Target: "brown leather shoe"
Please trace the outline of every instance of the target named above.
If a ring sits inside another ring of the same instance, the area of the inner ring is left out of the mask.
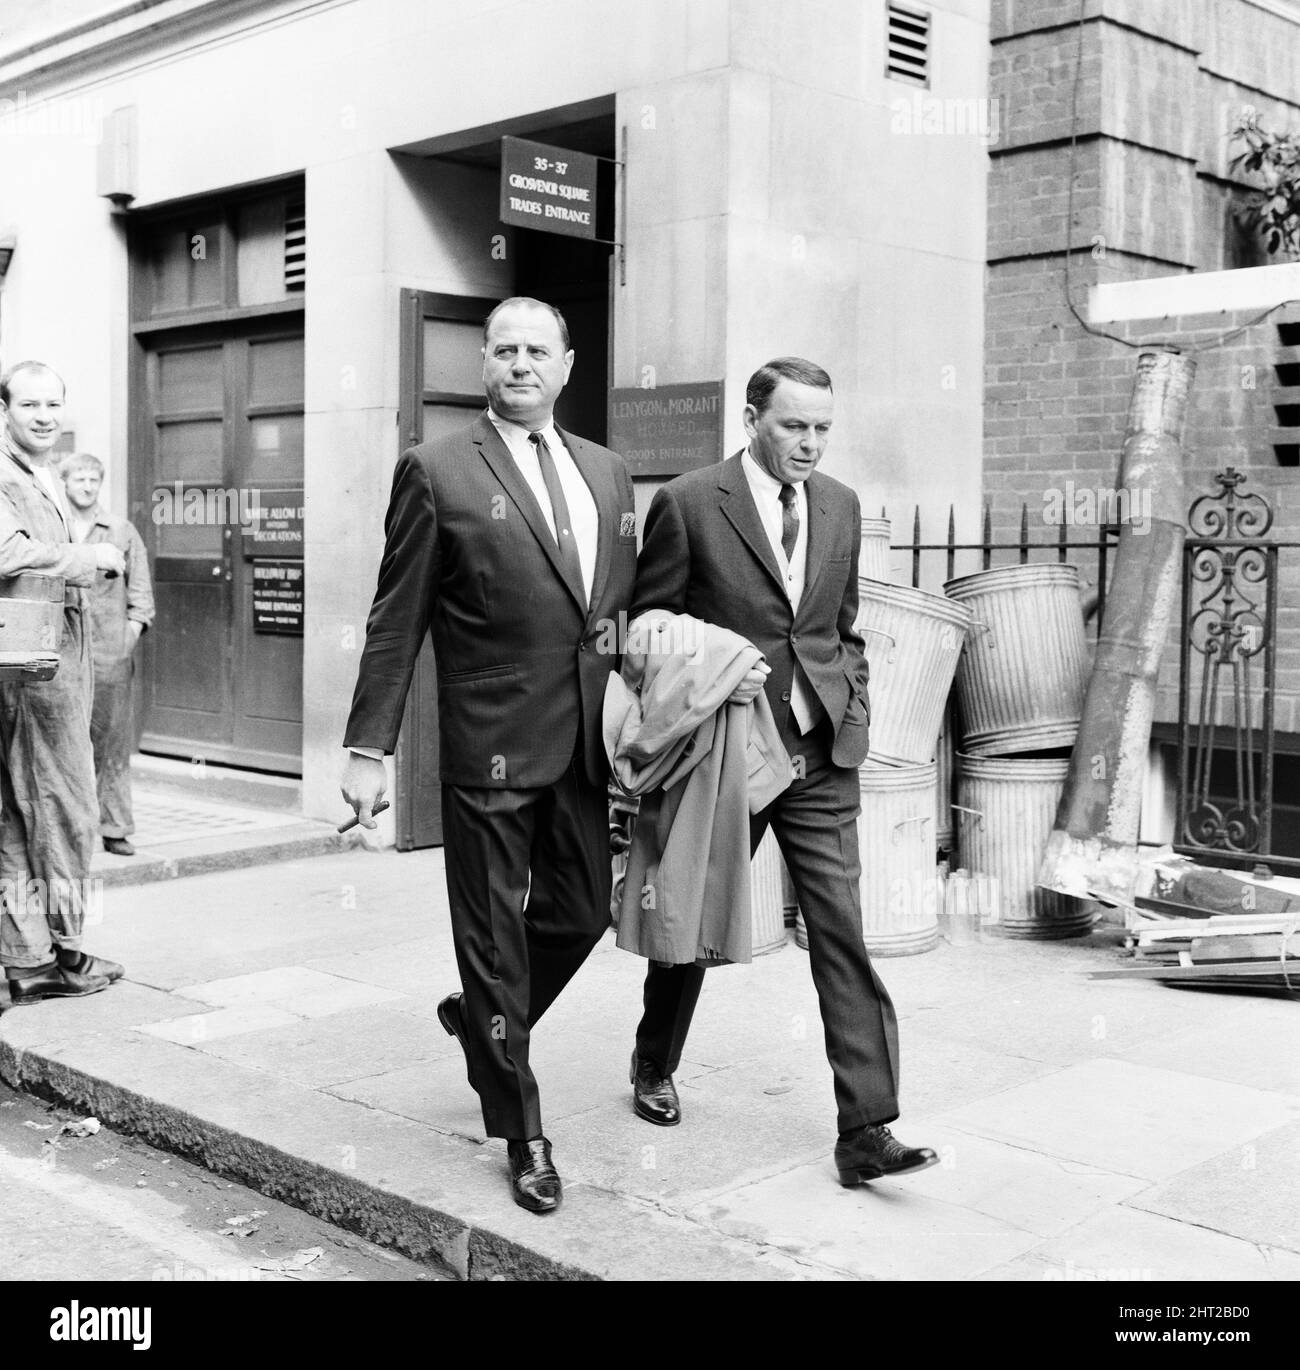
[[[545,1137],[528,1140],[509,1140],[507,1144],[512,1193],[516,1203],[534,1212],[549,1212],[558,1208],[562,1200],[562,1184],[551,1158],[551,1145]]]
[[[87,975],[65,969],[57,963],[53,966],[19,977],[8,975],[7,982],[11,1003],[16,1006],[37,1003],[47,998],[81,997],[102,991],[108,987],[109,979],[98,975]]]
[[[640,1058],[635,1049],[631,1058],[630,1081],[633,1087],[634,1111],[644,1120],[660,1126],[674,1126],[681,1122],[680,1102],[671,1076],[663,1076],[653,1064]]]
[[[876,1179],[912,1173],[937,1164],[938,1156],[932,1148],[908,1148],[894,1138],[888,1127],[881,1125],[866,1125],[847,1138],[839,1141],[835,1149],[835,1160],[841,1185],[849,1187]]]
[[[56,949],[57,962],[60,968],[90,977],[101,976],[107,979],[110,983],[122,978],[124,974],[124,967],[117,962],[89,954],[82,951],[60,947]]]

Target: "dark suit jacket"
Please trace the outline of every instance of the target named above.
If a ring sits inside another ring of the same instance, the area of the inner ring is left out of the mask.
[[[415,661],[426,633],[431,631],[438,672],[441,779],[447,784],[493,788],[533,788],[554,783],[573,757],[580,728],[588,776],[603,786],[609,773],[600,731],[606,676],[619,665],[617,623],[631,596],[636,552],[632,485],[620,456],[568,433],[561,433],[596,502],[600,534],[590,607],[581,609],[581,585],[568,585],[545,517],[486,412],[462,432],[405,451],[397,463],[386,521],[386,542],[344,745],[395,748]]]
[[[678,477],[657,491],[649,510],[638,568],[632,617],[652,607],[687,613],[742,634],[763,652],[771,669],[765,688],[777,725],[785,725],[789,711],[794,665],[797,659],[835,728],[834,764],[857,767],[868,754],[868,669],[861,636],[853,629],[858,606],[858,568],[861,528],[858,496],[848,487],[817,471],[806,482],[808,515],[807,566],[804,592],[796,615],[791,608],[777,563],[755,505],[738,456]]]

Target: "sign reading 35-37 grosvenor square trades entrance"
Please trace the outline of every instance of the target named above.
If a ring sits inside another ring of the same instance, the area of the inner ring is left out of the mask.
[[[723,453],[723,385],[722,381],[659,386],[651,389],[631,388],[610,390],[609,399],[608,445],[625,459],[633,476],[672,476],[721,460]]]
[[[500,219],[505,224],[591,239],[597,236],[596,216],[598,157],[513,137],[505,136],[502,140]]]

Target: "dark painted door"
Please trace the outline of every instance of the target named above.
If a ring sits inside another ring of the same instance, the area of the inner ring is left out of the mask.
[[[303,345],[301,331],[270,320],[255,328],[195,330],[157,335],[150,341],[145,370],[151,502],[144,534],[152,552],[158,613],[154,630],[146,635],[144,749],[295,774],[302,772],[302,636],[256,629],[253,608],[255,552],[249,533],[258,508],[301,506],[303,482]],[[301,544],[291,540],[275,550],[275,565],[301,567]]]
[[[466,427],[486,406],[482,383],[482,322],[498,301],[492,298],[458,297],[404,289],[401,298],[401,403],[398,421],[402,449]],[[436,672],[432,647],[426,639],[414,676],[395,759],[397,846],[404,850],[443,844],[437,728],[438,721]]]

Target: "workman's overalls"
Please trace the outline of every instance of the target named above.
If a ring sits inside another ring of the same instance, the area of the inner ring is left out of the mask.
[[[97,509],[82,545],[109,542],[124,553],[125,574],[110,579],[100,570],[85,598],[90,621],[94,683],[91,734],[98,793],[100,835],[109,838],[128,838],[134,831],[130,781],[130,759],[134,744],[134,714],[132,706],[135,643],[127,623],[137,620],[146,630],[154,620],[154,599],[146,552],[140,536],[129,521]]]
[[[89,868],[99,825],[90,731],[93,682],[88,628],[84,620],[82,587],[94,582],[96,549],[72,544],[63,507],[5,436],[0,433],[0,580],[31,573],[66,580],[61,641],[49,645],[60,654],[59,668],[50,680],[0,681],[0,962],[7,969],[44,966],[55,959],[55,946],[78,950],[90,890]],[[0,622],[6,601],[0,597]]]

